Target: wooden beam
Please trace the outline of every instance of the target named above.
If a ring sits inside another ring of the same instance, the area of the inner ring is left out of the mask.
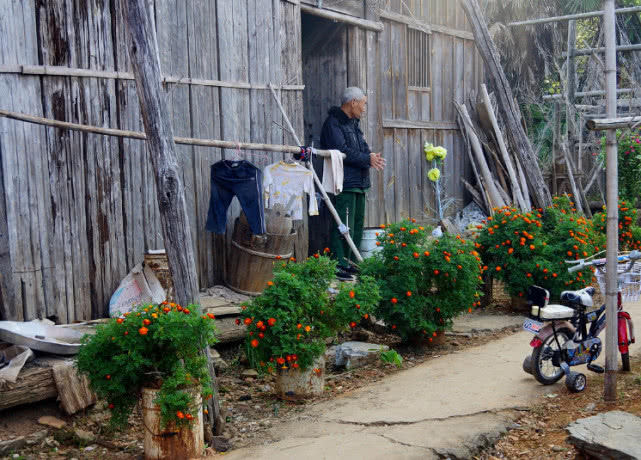
[[[123,130],[79,124],[24,114],[0,109],[0,117],[4,117],[21,121],[58,128],[90,133],[141,140],[146,140],[148,136],[143,132]],[[249,150],[289,153],[293,154],[300,153],[300,147],[274,144],[266,144],[228,141],[209,139],[174,137],[174,142],[177,144],[217,148]],[[315,154],[322,157],[326,157],[331,155],[329,150],[320,150],[315,150]]]
[[[423,129],[446,130],[459,130],[459,126],[456,122],[438,121],[420,121],[402,120],[398,119],[394,120],[390,119],[383,119],[383,128],[412,129]]]
[[[390,20],[396,22],[405,24],[416,29],[424,32],[430,34],[432,33],[432,29],[431,25],[412,17],[407,16],[397,13],[385,10],[381,10],[379,16],[384,19]]]
[[[591,12],[545,18],[514,22],[506,24],[511,27],[526,25],[545,24],[543,23],[560,22],[575,19],[584,19],[603,16],[604,12],[602,11],[595,11]],[[641,7],[627,7],[614,10],[616,14],[624,14],[641,12]]]
[[[15,74],[30,75],[53,76],[57,77],[64,76],[80,78],[94,78],[128,80],[134,80],[134,74],[129,72],[107,71],[74,68],[59,66],[7,65],[9,66],[0,66],[0,74]],[[242,82],[200,79],[176,76],[163,76],[161,80],[162,84],[180,84],[196,86],[205,86],[243,89],[266,90],[270,89],[267,84],[253,84]],[[277,89],[284,90],[301,91],[305,89],[305,85],[279,85]]]
[[[587,119],[586,124],[587,129],[595,131],[616,129],[620,129],[632,127],[641,123],[641,116],[634,117],[607,118],[601,119]]]
[[[331,20],[345,23],[357,26],[364,29],[378,32],[382,32],[384,30],[384,26],[382,23],[354,17],[349,15],[328,10],[306,5],[301,4],[300,7],[301,12]]]

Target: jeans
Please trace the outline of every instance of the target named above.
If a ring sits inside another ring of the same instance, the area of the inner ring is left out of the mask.
[[[206,230],[221,234],[225,233],[227,210],[234,196],[237,197],[246,216],[252,233],[258,235],[266,232],[263,204],[262,172],[252,164],[244,160],[237,161],[223,160],[211,165],[211,191],[209,209],[206,224]]]
[[[335,208],[343,223],[350,228],[350,235],[356,247],[359,248],[363,235],[366,194],[364,193],[348,192],[344,191],[336,196],[336,201]],[[331,254],[338,262],[339,266],[346,267],[350,264],[347,261],[357,262],[353,256],[352,252],[347,242],[338,230],[337,226],[333,225],[331,234],[330,243]],[[349,209],[349,219],[346,219],[347,213]]]

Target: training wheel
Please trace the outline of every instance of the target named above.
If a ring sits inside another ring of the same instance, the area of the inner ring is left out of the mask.
[[[567,388],[572,392],[578,393],[584,390],[586,386],[587,380],[585,375],[581,373],[571,372],[566,377],[565,383]]]

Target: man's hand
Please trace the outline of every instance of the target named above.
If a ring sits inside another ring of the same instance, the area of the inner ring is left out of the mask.
[[[386,161],[383,157],[381,153],[370,153],[370,165],[377,170],[382,171],[386,165]]]

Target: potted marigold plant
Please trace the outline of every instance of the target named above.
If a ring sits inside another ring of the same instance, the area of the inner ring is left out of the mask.
[[[268,282],[265,292],[243,307],[242,320],[247,327],[246,352],[252,366],[261,373],[275,373],[277,381],[276,388],[280,395],[310,396],[320,394],[324,388],[324,363],[325,339],[336,335],[337,331],[357,325],[364,318],[368,318],[379,299],[377,286],[373,279],[364,276],[357,284],[342,283],[337,291],[330,291],[330,285],[336,271],[336,262],[325,256],[316,254],[305,262],[301,263],[286,262],[276,263],[274,269],[274,278]]]
[[[506,207],[494,210],[494,216],[488,218],[484,226],[478,226],[483,230],[476,243],[484,263],[483,269],[493,278],[504,282],[508,292],[518,304],[519,299],[524,299],[529,286],[537,285],[549,290],[553,296],[558,296],[564,289],[579,289],[590,284],[592,273],[588,270],[569,274],[566,260],[574,260],[592,255],[601,248],[596,240],[592,222],[581,215],[577,214],[569,197],[554,197],[554,204],[544,211],[540,209],[524,213],[515,208]]]
[[[382,227],[377,243],[383,249],[362,264],[362,275],[372,276],[378,283],[382,299],[377,306],[374,313],[377,318],[383,319],[387,326],[406,341],[411,341],[417,344],[430,343],[443,340],[444,330],[451,326],[454,317],[480,304],[478,290],[481,282],[479,265],[480,259],[471,242],[465,240],[460,237],[446,234],[438,239],[431,239],[424,228],[413,221],[405,221]]]
[[[164,302],[159,305],[145,305],[137,307],[120,317],[111,319],[107,324],[98,326],[95,335],[86,335],[77,357],[77,368],[89,378],[91,388],[102,398],[106,400],[111,413],[111,423],[118,428],[124,426],[137,403],[142,399],[143,419],[145,426],[145,458],[164,458],[160,450],[169,448],[176,458],[188,458],[200,456],[203,446],[203,401],[213,396],[206,358],[201,351],[215,342],[215,328],[212,314],[203,315],[197,305],[184,306]]]

